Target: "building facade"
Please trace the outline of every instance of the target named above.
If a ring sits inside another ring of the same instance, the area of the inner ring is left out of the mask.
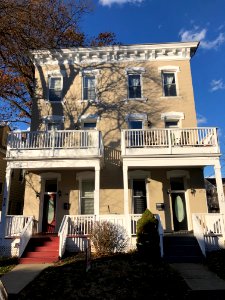
[[[33,216],[36,232],[61,232],[66,216],[81,216],[119,220],[121,216],[130,236],[135,228],[130,229],[130,224],[148,208],[160,218],[164,232],[185,231],[194,231],[193,214],[208,213],[206,193],[203,172],[205,166],[214,166],[216,178],[220,211],[224,210],[224,199],[219,158],[220,152],[216,128],[198,128],[197,123],[190,63],[198,47],[198,42],[150,44],[88,48],[80,48],[32,51],[32,57],[35,68],[36,91],[32,107],[31,131],[10,133],[8,142],[5,199],[2,212],[7,215],[11,173],[16,169],[23,170],[25,185],[23,216]]]

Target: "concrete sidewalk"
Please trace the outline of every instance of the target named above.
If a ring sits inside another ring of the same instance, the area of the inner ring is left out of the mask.
[[[186,283],[190,287],[190,292],[187,298],[191,300],[194,299],[198,299],[204,296],[204,300],[208,299],[219,300],[225,300],[225,281],[217,276],[215,273],[210,271],[207,267],[202,264],[198,263],[172,263],[171,266],[173,268],[183,277]]]
[[[26,286],[45,269],[48,267],[53,265],[54,264],[49,264],[45,263],[47,264],[20,264],[18,265],[9,272],[2,276],[1,279],[2,282],[8,295],[9,299],[12,299]]]

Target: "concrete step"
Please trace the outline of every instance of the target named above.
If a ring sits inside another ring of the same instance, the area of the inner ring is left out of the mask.
[[[30,252],[26,252],[26,255],[22,258],[32,258],[47,257],[57,258],[58,259],[59,252],[57,251],[32,251],[34,252],[28,251]]]
[[[38,264],[53,263],[58,261],[58,257],[56,260],[56,258],[48,257],[42,257],[30,258],[24,257],[26,258],[20,258],[19,261],[20,264]]]

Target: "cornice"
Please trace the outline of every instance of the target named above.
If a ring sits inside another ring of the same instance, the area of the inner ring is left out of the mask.
[[[151,44],[120,45],[103,47],[75,48],[70,48],[47,50],[35,50],[31,51],[32,60],[35,65],[63,65],[67,64],[71,65],[78,64],[104,63],[107,62],[112,63],[124,61],[151,61],[158,60],[162,61],[175,60],[190,60],[196,51],[199,44],[198,42],[181,42],[177,43]]]

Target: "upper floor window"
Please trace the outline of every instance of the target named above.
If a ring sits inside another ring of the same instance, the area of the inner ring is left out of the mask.
[[[62,92],[63,80],[62,76],[52,76],[50,77],[49,78],[49,101],[54,102],[58,102],[62,100]]]
[[[179,120],[165,120],[165,128],[179,128]]]
[[[176,84],[175,73],[171,72],[164,72],[162,73],[163,83],[163,88],[164,96],[177,96],[177,91]]]
[[[139,74],[128,74],[128,97],[129,99],[134,98],[142,98],[141,85],[141,75]]]
[[[93,76],[85,75],[83,78],[83,100],[95,100],[96,98],[96,89],[95,91],[96,85],[96,81],[95,76]]]

